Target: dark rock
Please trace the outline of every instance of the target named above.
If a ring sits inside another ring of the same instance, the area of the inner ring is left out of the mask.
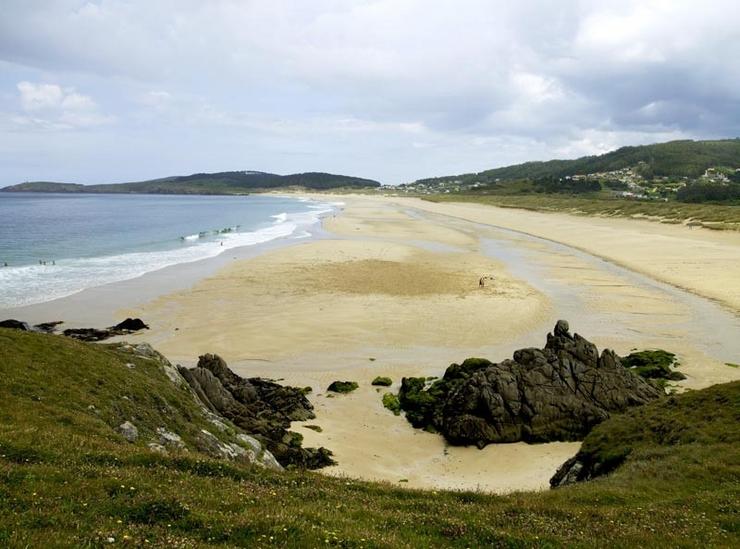
[[[0,321],[0,328],[4,328],[13,329],[24,331],[32,331],[32,330],[28,323],[12,319],[8,319],[6,320]]]
[[[556,488],[590,480],[594,478],[608,474],[618,467],[625,459],[626,455],[615,456],[607,462],[596,462],[589,456],[579,451],[577,455],[569,459],[561,465],[555,474],[549,481],[551,488]]]
[[[54,321],[52,322],[41,323],[34,326],[35,331],[46,333],[54,333],[59,325],[63,324],[63,321]]]
[[[93,342],[102,341],[115,336],[126,335],[144,329],[148,329],[148,326],[139,318],[134,319],[128,318],[117,325],[103,329],[88,328],[70,329],[63,330],[65,336],[84,341]]]
[[[296,432],[292,434],[288,431],[291,421],[302,421],[315,418],[312,406],[303,393],[302,389],[284,386],[261,378],[242,378],[230,370],[224,361],[218,355],[208,354],[200,357],[196,368],[189,369],[180,367],[179,372],[192,388],[200,400],[212,411],[228,419],[261,442],[282,466],[292,465],[312,469],[334,464],[330,452],[324,448],[302,448]]]
[[[430,383],[423,378],[403,378],[398,400],[409,420],[415,427],[435,429],[444,435],[449,442],[463,445],[474,444],[481,448],[490,443],[523,441],[534,442],[581,439],[596,425],[614,413],[658,399],[664,392],[622,366],[618,357],[613,351],[605,350],[600,356],[594,344],[577,334],[571,335],[566,321],[559,321],[543,349],[527,348],[516,351],[512,358],[496,364],[483,359],[470,359],[450,366],[442,379]]]
[[[112,326],[111,330],[124,331],[129,331],[129,332],[142,330],[145,329],[149,329],[149,326],[144,323],[141,319],[137,318],[128,318],[113,327]]]
[[[87,342],[95,342],[107,339],[118,334],[114,334],[108,329],[81,328],[77,329],[66,329],[62,332],[65,336]]]

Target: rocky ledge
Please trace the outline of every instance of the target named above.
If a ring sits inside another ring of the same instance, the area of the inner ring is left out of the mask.
[[[77,328],[65,329],[62,333],[66,336],[83,341],[92,342],[99,342],[117,336],[131,334],[150,327],[138,318],[128,318],[112,327],[100,329],[94,328]],[[62,321],[46,322],[32,326],[25,322],[12,319],[7,319],[0,322],[0,328],[18,329],[17,330],[52,334],[56,332],[58,326],[64,323]]]
[[[312,469],[334,464],[330,451],[325,448],[305,448],[301,447],[302,435],[289,431],[291,421],[302,421],[315,418],[312,406],[301,389],[285,386],[260,378],[242,378],[230,370],[223,359],[213,353],[200,356],[197,366],[191,369],[179,367],[179,372],[207,408],[213,412],[228,419],[238,427],[249,433],[264,444],[282,466],[290,465]]]
[[[115,336],[126,335],[150,328],[141,319],[135,318],[128,318],[116,325],[102,329],[91,328],[65,329],[62,335],[83,341],[94,342],[106,340]]]
[[[595,345],[577,334],[571,335],[567,321],[559,320],[543,348],[526,348],[515,351],[513,358],[496,364],[484,359],[471,359],[450,366],[442,379],[431,383],[424,378],[403,378],[398,400],[409,421],[416,427],[439,432],[452,444],[461,445],[476,444],[480,449],[490,443],[566,441],[583,439],[591,429],[614,413],[661,398],[665,392],[621,365],[619,357],[612,350],[604,350],[600,356]]]

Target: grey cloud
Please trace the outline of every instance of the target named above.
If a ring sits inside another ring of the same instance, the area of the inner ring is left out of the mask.
[[[740,65],[734,59],[740,48],[740,18],[731,1],[685,1],[525,2],[397,0],[236,1],[52,0],[45,2],[5,0],[0,21],[0,98],[0,125],[30,136],[0,144],[3,178],[53,177],[61,163],[39,163],[27,174],[32,150],[51,146],[53,137],[33,137],[33,132],[94,132],[98,139],[68,139],[81,161],[66,169],[77,179],[122,179],[109,169],[122,169],[129,178],[198,169],[254,168],[287,171],[298,169],[340,170],[394,182],[427,175],[480,169],[535,158],[594,153],[620,145],[675,137],[734,136],[740,134]],[[119,142],[143,143],[124,152],[115,147]],[[47,99],[58,104],[33,110]],[[138,155],[135,174],[130,167],[133,154]],[[118,161],[98,162],[98,156]]]

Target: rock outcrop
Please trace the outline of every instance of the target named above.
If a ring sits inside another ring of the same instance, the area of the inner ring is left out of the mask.
[[[137,427],[130,422],[126,421],[120,425],[117,430],[127,441],[132,443],[136,441],[139,435]]]
[[[560,320],[543,348],[527,348],[516,351],[512,358],[496,364],[484,359],[470,359],[450,366],[442,379],[428,385],[424,378],[403,378],[399,397],[400,404],[413,426],[439,431],[449,442],[460,445],[475,444],[481,448],[488,444],[520,441],[533,442],[580,440],[596,425],[614,413],[658,399],[664,394],[662,390],[623,367],[614,351],[605,350],[599,355],[596,346],[578,334],[570,335],[567,322]]]
[[[193,398],[198,404],[206,420],[216,428],[220,437],[202,428],[193,441],[196,449],[213,457],[243,462],[278,471],[283,469],[268,449],[257,439],[239,431],[232,425],[228,425],[226,419],[207,406],[181,374],[177,367],[171,364],[167,358],[146,343],[133,345],[128,343],[109,344],[108,348],[156,363],[163,371],[174,385],[181,387],[191,393]],[[166,455],[173,451],[188,451],[185,443],[180,435],[164,427],[158,427],[155,431],[156,438],[146,444],[151,451]],[[133,442],[140,438],[137,428],[128,421],[116,428],[128,441]],[[126,363],[127,367],[136,366],[131,363]],[[93,405],[90,411],[96,411]]]
[[[141,319],[128,318],[120,323],[110,327],[102,329],[90,328],[77,328],[65,329],[62,333],[66,336],[83,341],[92,342],[96,342],[105,340],[115,336],[126,335],[149,328]]]
[[[197,367],[190,369],[180,367],[179,372],[208,409],[226,418],[261,442],[283,466],[291,465],[313,469],[333,464],[330,451],[324,448],[301,448],[301,435],[288,431],[291,421],[301,421],[314,418],[313,408],[300,389],[285,386],[260,378],[242,378],[230,370],[224,361],[216,355],[208,354],[200,357]]]
[[[39,332],[51,334],[56,332],[58,326],[64,323],[62,321],[54,321],[50,322],[47,322],[34,325],[34,329]]]
[[[0,322],[0,328],[14,329],[22,331],[32,331],[32,329],[28,323],[20,321],[13,319],[7,319]]]
[[[603,463],[595,461],[589,456],[580,452],[577,455],[569,459],[561,465],[553,476],[549,481],[551,488],[555,488],[589,480],[609,473],[615,469],[621,463],[622,459],[617,459]]]

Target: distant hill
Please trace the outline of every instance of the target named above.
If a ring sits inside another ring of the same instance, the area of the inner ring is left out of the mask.
[[[257,190],[265,190],[289,187],[300,187],[316,190],[324,190],[340,188],[372,188],[381,186],[379,182],[363,178],[317,172],[283,175],[251,171],[232,171],[234,172],[200,173],[184,176],[176,176],[144,181],[112,184],[84,185],[72,183],[38,182],[28,182],[1,188],[0,192],[53,192],[76,193],[131,193],[154,194],[241,194]]]
[[[491,183],[497,180],[511,180],[534,179],[549,177],[558,178],[568,176],[611,171],[636,166],[643,161],[654,176],[669,176],[694,178],[702,175],[707,168],[717,166],[740,167],[740,139],[727,139],[725,140],[703,141],[684,140],[648,145],[623,147],[603,155],[582,157],[574,160],[553,160],[541,162],[529,162],[473,173],[418,180],[415,184],[448,181]]]

